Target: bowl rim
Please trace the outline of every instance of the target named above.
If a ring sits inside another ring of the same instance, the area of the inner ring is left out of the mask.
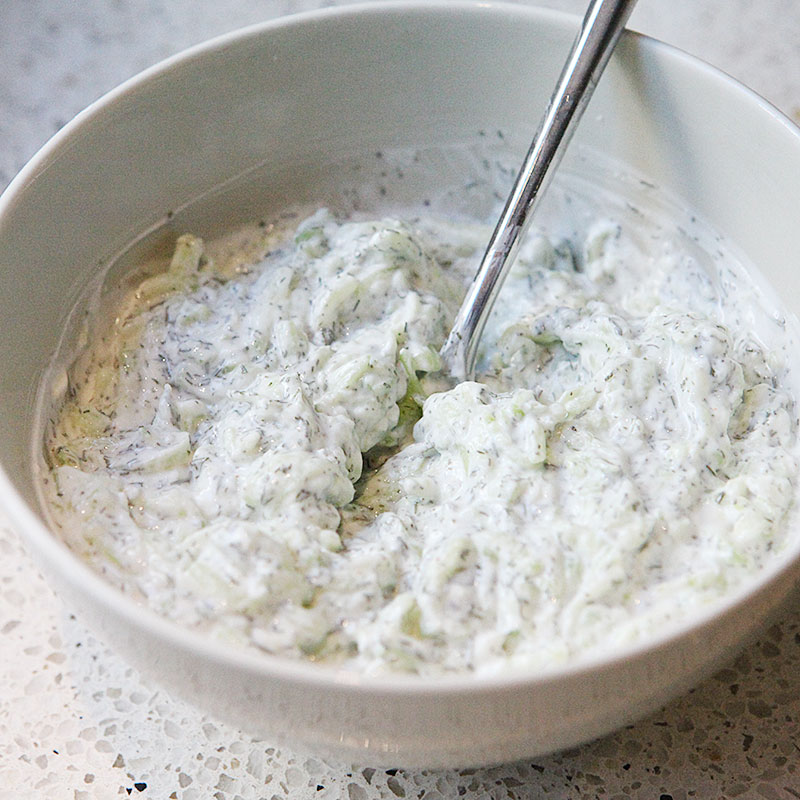
[[[539,687],[602,670],[611,670],[621,663],[656,652],[689,635],[697,635],[716,620],[736,611],[791,571],[800,569],[800,537],[737,589],[701,607],[690,621],[670,621],[657,634],[609,649],[598,649],[558,665],[535,669],[510,666],[491,671],[426,674],[386,673],[366,674],[353,668],[228,647],[197,629],[185,627],[140,604],[96,573],[57,536],[18,493],[0,462],[0,492],[8,518],[30,550],[85,595],[90,595],[130,625],[209,662],[272,679],[309,685],[390,695],[447,695]],[[0,220],[12,211],[23,190],[41,174],[87,123],[111,110],[117,104],[182,65],[277,31],[333,21],[353,21],[360,17],[379,15],[393,16],[407,13],[454,16],[466,14],[511,15],[530,23],[576,32],[580,17],[558,10],[491,0],[374,0],[287,15],[239,28],[191,46],[152,65],[100,96],[58,131],[31,158],[0,195]],[[680,49],[640,33],[626,29],[625,39],[699,72],[724,91],[753,106],[772,123],[786,128],[800,142],[800,127],[761,96],[721,70]],[[800,528],[800,518],[789,527]]]

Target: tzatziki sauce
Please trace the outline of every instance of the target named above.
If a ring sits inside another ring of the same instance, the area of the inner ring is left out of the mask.
[[[65,541],[107,579],[161,615],[231,644],[378,673],[389,670],[420,673],[542,669],[645,638],[741,586],[783,545],[798,483],[796,412],[784,346],[767,345],[749,323],[758,295],[736,263],[713,269],[663,234],[646,233],[611,210],[569,239],[540,227],[528,236],[482,338],[477,379],[455,385],[442,372],[438,353],[491,231],[483,222],[441,218],[423,207],[388,216],[338,215],[327,210],[248,226],[208,245],[193,235],[179,236],[170,262],[138,279],[90,336],[71,365],[45,438],[49,470],[43,478],[49,513]]]

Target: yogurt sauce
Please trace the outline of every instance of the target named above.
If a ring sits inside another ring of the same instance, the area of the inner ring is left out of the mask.
[[[69,391],[46,436],[51,469],[45,488],[50,512],[67,542],[110,580],[167,618],[267,652],[347,665],[368,673],[395,670],[425,673],[546,667],[644,637],[741,585],[782,545],[796,490],[798,466],[794,403],[780,349],[766,349],[747,327],[752,288],[712,273],[663,237],[643,236],[613,218],[596,221],[578,242],[532,233],[514,267],[483,340],[478,381],[452,386],[440,375],[438,353],[490,231],[482,224],[446,221],[417,213],[402,218],[342,221],[322,209],[297,225],[255,226],[207,248],[194,236],[181,236],[169,267],[140,281],[70,368]]]

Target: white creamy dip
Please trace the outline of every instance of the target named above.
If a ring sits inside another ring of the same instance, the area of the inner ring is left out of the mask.
[[[452,386],[439,374],[439,351],[490,230],[484,226],[410,215],[402,219],[340,221],[323,209],[293,228],[256,227],[207,249],[197,237],[181,236],[169,267],[134,286],[103,333],[91,340],[70,371],[69,392],[48,434],[50,511],[66,541],[109,579],[169,619],[272,653],[345,664],[369,673],[389,669],[420,672],[545,667],[647,635],[742,584],[781,545],[798,482],[795,411],[780,353],[766,350],[746,328],[747,311],[713,274],[663,241],[635,236],[614,220],[599,220],[580,241],[566,242],[535,233],[527,239],[484,337],[478,381]]]

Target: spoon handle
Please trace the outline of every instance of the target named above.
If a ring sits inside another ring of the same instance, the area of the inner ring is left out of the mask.
[[[472,378],[479,341],[488,316],[516,253],[538,199],[543,193],[548,177],[552,175],[612,53],[636,0],[592,0],[539,127],[504,208],[476,274],[468,290],[441,355],[452,376],[459,380]]]

